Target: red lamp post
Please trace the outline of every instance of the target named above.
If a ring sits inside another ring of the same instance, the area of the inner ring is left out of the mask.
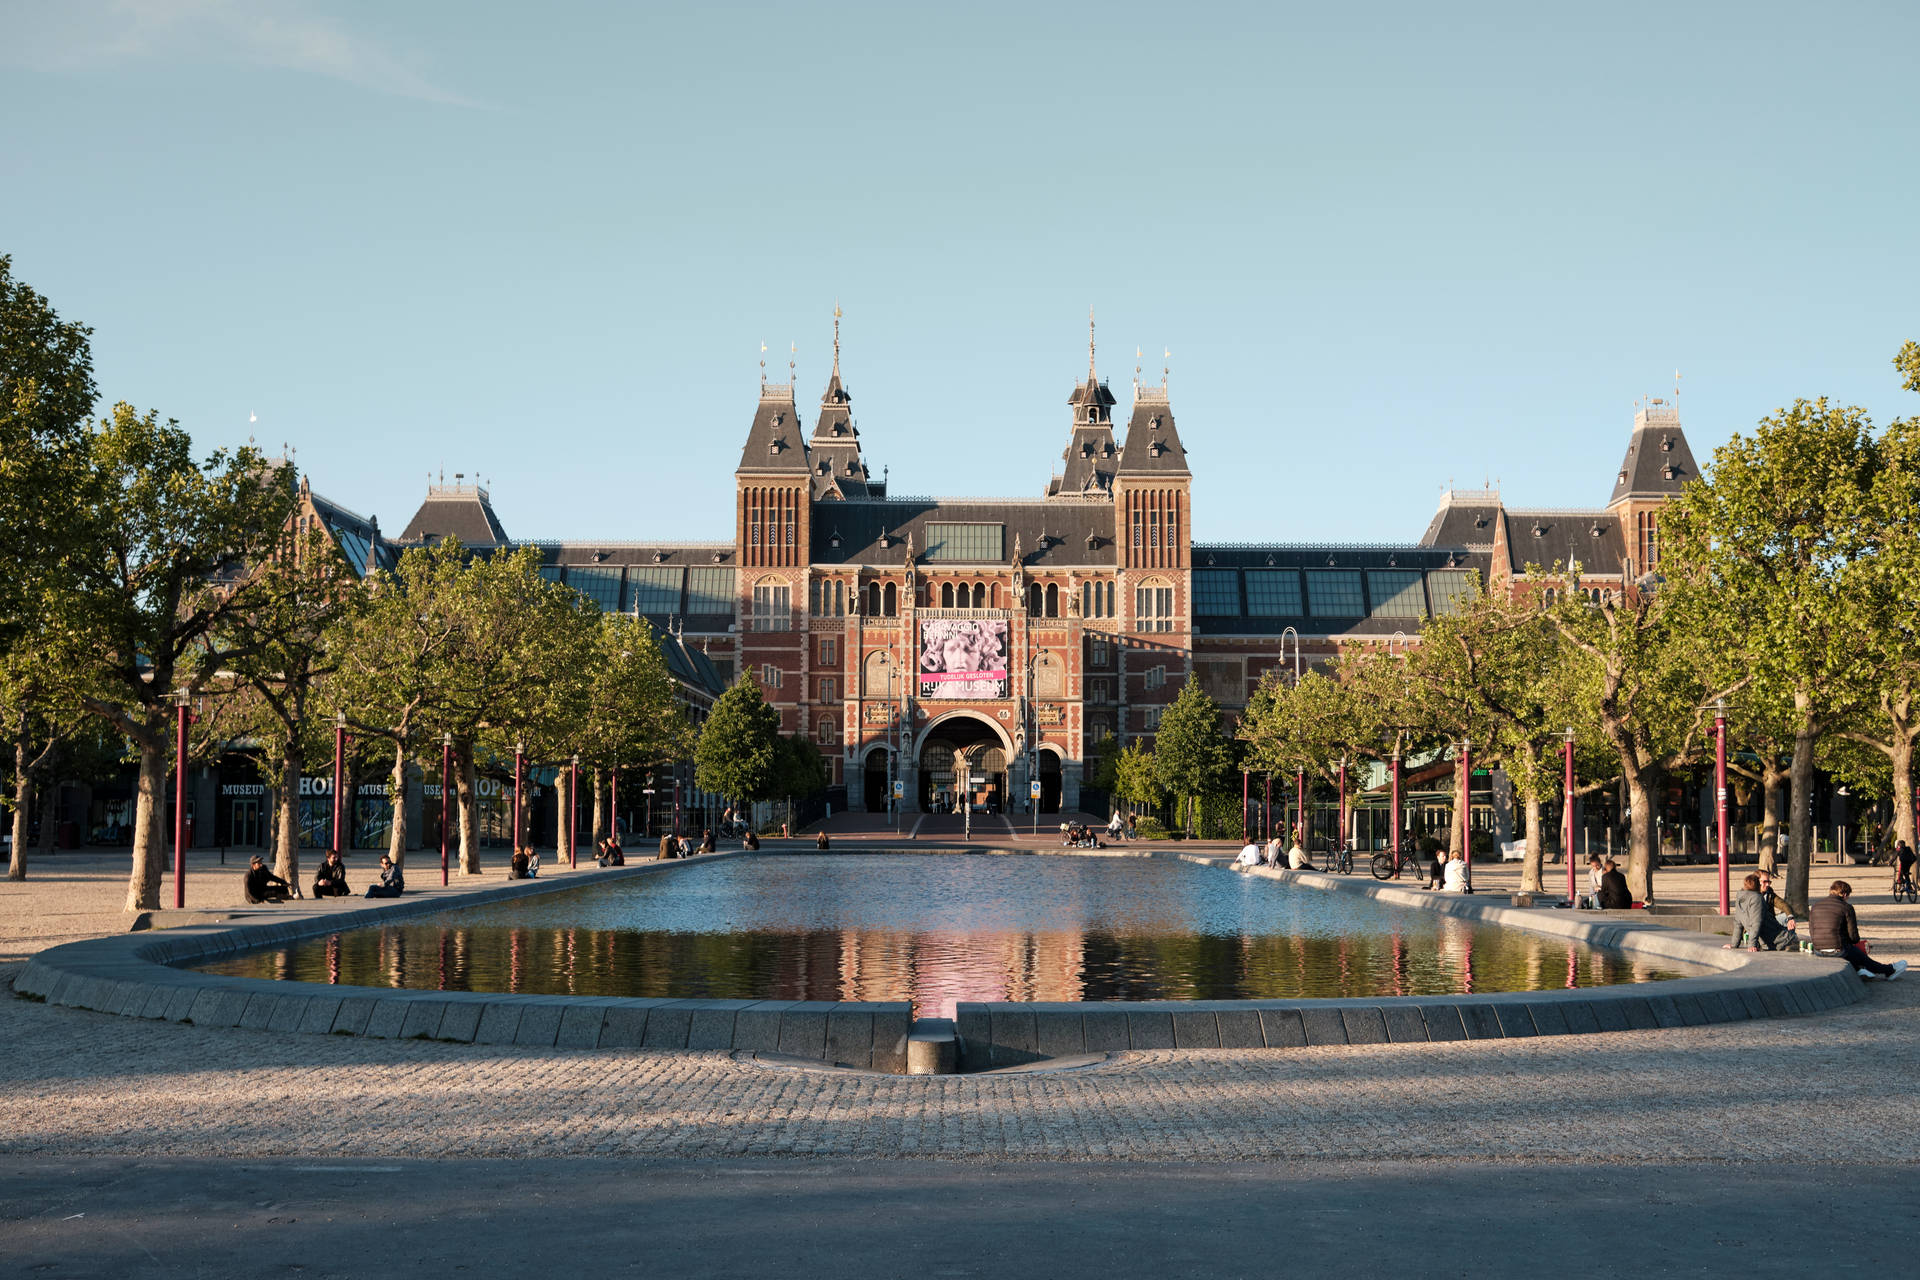
[[[1307,848],[1308,832],[1307,791],[1303,767],[1297,769],[1297,821],[1296,839],[1303,850]]]
[[[174,851],[175,909],[185,909],[186,854],[186,794],[188,726],[190,722],[189,693],[184,688],[177,693],[177,723]]]
[[[1271,790],[1272,774],[1269,770],[1265,775],[1263,786],[1263,804],[1261,832],[1263,841],[1270,840],[1272,836],[1271,817]]]
[[[1567,727],[1564,737],[1563,826],[1563,847],[1567,873],[1567,900],[1570,908],[1578,903],[1574,859],[1574,760],[1573,756],[1575,737],[1573,728]]]
[[[1391,844],[1395,879],[1399,877],[1401,866],[1401,757],[1397,745],[1391,757],[1390,769],[1391,789]]]
[[[618,765],[610,767],[609,798],[609,835],[618,840]]]
[[[1461,807],[1461,850],[1464,862],[1466,886],[1471,889],[1472,860],[1470,830],[1471,796],[1471,758],[1469,741],[1464,738],[1460,741]]]
[[[569,841],[569,867],[577,867],[577,825],[578,803],[577,791],[579,776],[579,759],[577,754],[571,758],[571,770],[569,784],[569,808],[568,819]]]
[[[1347,839],[1347,760],[1343,757],[1339,763],[1339,773],[1338,784],[1339,788],[1338,805],[1339,835],[1337,848],[1345,848]]]
[[[1715,727],[1716,747],[1715,775],[1716,797],[1716,820],[1718,844],[1719,912],[1723,917],[1730,913],[1729,820],[1727,797],[1727,750],[1725,704],[1723,698],[1716,703]]]
[[[1249,797],[1249,774],[1243,769],[1242,828],[1242,841],[1243,847],[1248,841],[1248,835],[1249,821],[1248,817]]]
[[[522,783],[524,759],[524,744],[517,742],[515,749],[514,772],[514,795],[513,804],[511,845],[514,852],[520,849],[522,806]]]
[[[342,711],[335,716],[335,743],[332,788],[332,852],[338,854],[343,852],[342,822],[342,800],[344,788],[344,756],[347,740],[345,716]]]
[[[448,884],[449,868],[449,833],[451,810],[451,794],[453,787],[451,779],[452,755],[452,737],[450,733],[443,733],[442,789],[442,807],[440,841],[440,857],[443,888]]]

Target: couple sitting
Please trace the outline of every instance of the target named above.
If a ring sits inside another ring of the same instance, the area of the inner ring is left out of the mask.
[[[602,867],[623,866],[625,862],[623,851],[616,837],[610,835],[602,839],[597,845],[596,862]]]
[[[515,850],[510,864],[509,879],[525,879],[536,878],[539,873],[539,852],[529,846]]]

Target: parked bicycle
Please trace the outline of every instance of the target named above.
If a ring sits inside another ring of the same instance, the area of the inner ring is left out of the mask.
[[[1352,849],[1344,844],[1332,852],[1329,859],[1329,868],[1338,874],[1352,874],[1354,862]]]
[[[1370,872],[1375,879],[1385,881],[1404,875],[1418,881],[1421,877],[1416,855],[1409,851],[1403,851],[1400,856],[1399,867],[1395,868],[1395,855],[1390,851],[1383,851],[1373,855],[1370,861]]]

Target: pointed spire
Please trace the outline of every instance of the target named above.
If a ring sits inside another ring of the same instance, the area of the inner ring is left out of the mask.
[[[840,376],[840,321],[842,314],[841,308],[836,299],[833,313],[834,319],[834,330],[832,376],[836,381]]]
[[[760,345],[760,350],[761,356],[759,364],[761,381],[763,385],[766,383],[766,358],[767,346],[764,340]]]
[[[1089,382],[1098,382],[1095,359],[1095,324],[1094,309],[1090,304],[1089,313]]]

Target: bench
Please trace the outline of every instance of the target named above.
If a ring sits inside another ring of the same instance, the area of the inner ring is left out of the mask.
[[[1526,854],[1526,841],[1515,841],[1503,842],[1499,845],[1502,862],[1523,861]]]

